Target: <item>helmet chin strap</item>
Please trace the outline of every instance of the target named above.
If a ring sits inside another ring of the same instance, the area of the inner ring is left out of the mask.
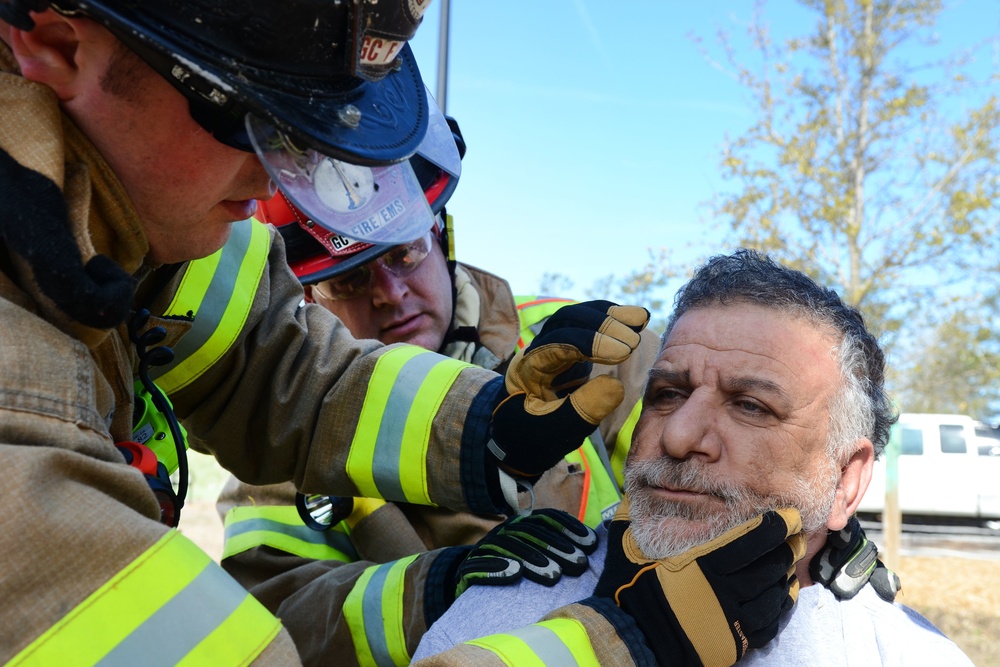
[[[20,164],[7,152],[0,148],[0,201],[5,206],[0,214],[0,235],[8,250],[23,258],[30,266],[41,292],[71,318],[87,326],[102,329],[114,327],[126,319],[135,292],[135,280],[111,259],[103,255],[95,255],[84,265],[79,249],[74,242],[64,196],[56,184],[44,175]]]

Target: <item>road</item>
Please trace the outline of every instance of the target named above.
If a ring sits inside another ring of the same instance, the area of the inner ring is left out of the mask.
[[[912,521],[904,518],[900,548],[902,556],[929,556],[946,557],[951,556],[989,560],[1000,560],[1000,524],[993,527],[937,522],[932,520]],[[861,524],[870,540],[880,546],[884,544],[881,522],[870,520],[862,520]]]

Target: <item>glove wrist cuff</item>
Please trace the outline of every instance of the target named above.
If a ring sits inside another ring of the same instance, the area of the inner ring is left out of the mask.
[[[460,453],[460,473],[463,492],[466,503],[473,512],[489,514],[504,512],[505,504],[496,471],[498,469],[495,457],[487,451],[486,444],[490,437],[490,420],[495,406],[506,394],[503,388],[503,377],[497,377],[484,385],[473,401],[463,432]],[[472,419],[472,414],[478,414],[483,418]]]
[[[676,664],[672,656],[666,656],[667,662],[659,663],[656,659],[635,619],[616,605],[612,599],[594,596],[583,600],[579,603],[589,607],[604,618],[614,629],[619,638],[627,648],[634,664],[643,667],[655,667],[660,664]]]
[[[430,566],[424,588],[424,622],[428,628],[445,613],[454,601],[456,596],[457,578],[458,567],[472,549],[471,545],[442,548]]]

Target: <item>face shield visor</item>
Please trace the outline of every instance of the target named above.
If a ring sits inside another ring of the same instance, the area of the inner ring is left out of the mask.
[[[405,161],[414,154],[427,131],[430,112],[426,92],[408,43],[420,22],[428,0],[291,0],[259,2],[228,0],[195,3],[188,0],[57,0],[52,6],[64,14],[99,21],[187,98],[192,118],[219,141],[235,148],[257,153],[270,175],[299,205],[317,220],[370,242],[392,244],[418,239],[431,224],[419,187]]]
[[[311,220],[327,231],[374,245],[396,245],[420,238],[433,226],[435,219],[420,183],[409,161],[386,166],[365,166],[343,161],[312,149],[298,146],[293,139],[272,125],[252,115],[246,115],[247,134],[263,165],[280,190]],[[461,158],[451,129],[429,93],[425,91],[430,116],[427,133],[415,153],[456,179],[461,173]]]

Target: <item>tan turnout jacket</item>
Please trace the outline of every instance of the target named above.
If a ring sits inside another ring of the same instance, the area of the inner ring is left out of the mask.
[[[135,353],[123,325],[113,330],[95,330],[71,321],[42,294],[28,265],[0,242],[0,487],[4,506],[0,519],[0,550],[4,565],[0,581],[0,662],[7,662],[68,616],[171,532],[158,522],[159,508],[142,475],[125,464],[114,443],[131,439]],[[305,489],[340,495],[357,495],[357,489],[345,472],[347,453],[374,364],[387,348],[352,338],[340,322],[320,307],[298,308],[302,290],[284,261],[283,248],[272,232],[271,253],[245,325],[232,349],[205,374],[173,396],[174,407],[191,435],[192,447],[215,455],[221,464],[243,479],[259,483],[293,481]],[[159,269],[146,262],[148,247],[139,219],[117,179],[83,135],[61,111],[51,90],[21,78],[7,48],[0,42],[0,146],[18,162],[49,177],[66,194],[73,236],[85,262],[97,252],[107,255],[140,280],[137,300],[149,299],[153,324],[167,328],[166,345],[175,344],[190,327],[190,321],[154,317],[167,304],[184,272],[183,267],[160,294],[151,296],[149,285]],[[490,414],[470,415],[470,404],[494,374],[471,366],[459,374],[434,419],[427,457],[427,485],[433,501],[460,509],[468,507],[460,485],[459,443],[470,422],[484,429]],[[297,654],[286,632],[276,625],[271,642],[256,655],[261,664],[298,664]],[[194,595],[192,613],[205,602]],[[109,628],[122,619],[108,616]],[[160,579],[151,589],[171,583]]]
[[[425,599],[427,584],[443,585],[434,561],[446,552],[441,548],[475,543],[504,517],[496,515],[478,515],[404,503],[386,503],[353,526],[349,538],[359,557],[355,562],[301,557],[270,546],[259,546],[224,557],[222,565],[272,611],[280,617],[294,639],[306,664],[362,665],[370,650],[367,645],[358,646],[349,626],[359,620],[345,617],[345,603],[367,569],[421,553],[406,569],[396,609],[383,616],[387,636],[395,625],[401,627],[409,655],[413,654],[427,628],[428,603]],[[478,298],[458,300],[478,305],[478,330],[481,344],[493,354],[479,354],[477,358],[492,358],[491,367],[503,369],[516,350],[521,324],[510,287],[505,280],[474,267],[459,264],[462,279]],[[620,431],[641,397],[647,371],[655,359],[658,343],[655,335],[644,331],[642,343],[627,361],[616,367],[596,366],[593,374],[610,373],[620,378],[626,387],[625,400],[599,427],[611,457]],[[562,460],[535,485],[535,507],[555,507],[578,517],[588,473],[577,464]],[[278,505],[293,506],[296,490],[292,483],[262,487],[241,483],[232,477],[219,498],[218,509],[223,520],[233,507]]]

